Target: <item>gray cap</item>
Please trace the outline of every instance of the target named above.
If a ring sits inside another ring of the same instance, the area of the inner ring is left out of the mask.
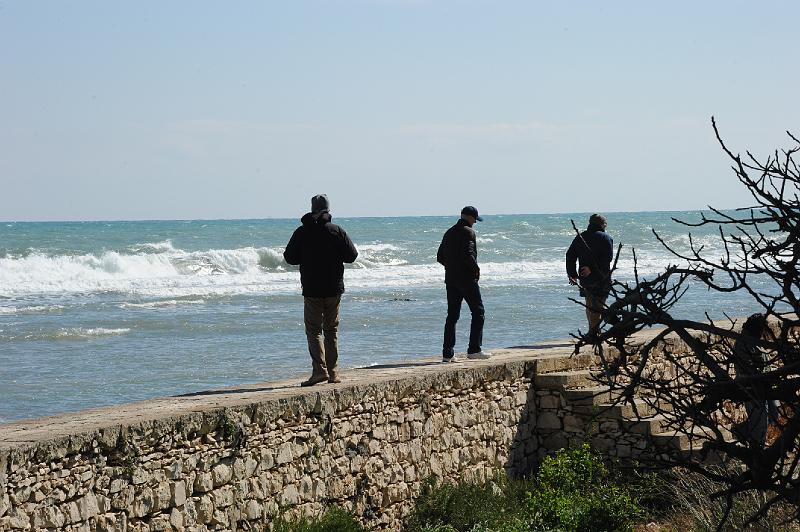
[[[319,194],[312,197],[311,202],[311,209],[313,213],[325,212],[329,211],[330,205],[326,194]]]

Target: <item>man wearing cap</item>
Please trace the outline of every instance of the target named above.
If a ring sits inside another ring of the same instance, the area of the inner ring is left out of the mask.
[[[455,362],[454,348],[456,341],[456,324],[460,316],[462,301],[466,300],[471,312],[471,324],[467,358],[474,359],[489,359],[491,354],[481,350],[483,325],[485,320],[484,308],[478,283],[480,275],[480,269],[477,262],[476,234],[472,227],[477,221],[483,221],[474,206],[465,206],[461,212],[461,218],[445,232],[437,253],[437,261],[445,267],[445,279],[448,308],[444,331],[442,362]]]
[[[311,211],[301,218],[302,226],[295,230],[283,254],[285,260],[288,264],[300,266],[302,293],[304,297],[304,319],[309,352],[312,359],[312,375],[301,386],[311,386],[326,380],[331,383],[340,382],[337,375],[339,310],[341,295],[344,291],[343,275],[345,263],[353,263],[359,254],[344,229],[332,223],[327,195],[315,195],[311,201]]]
[[[592,214],[586,231],[581,233],[574,238],[566,254],[566,268],[570,284],[580,284],[580,295],[585,297],[586,313],[590,334],[596,330],[601,318],[601,313],[611,288],[611,262],[613,258],[613,240],[610,235],[606,233],[607,221],[604,216],[597,214]],[[575,269],[577,260],[579,269]]]

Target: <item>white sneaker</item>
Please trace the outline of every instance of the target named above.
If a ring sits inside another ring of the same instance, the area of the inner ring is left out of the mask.
[[[447,357],[443,356],[442,359],[442,363],[453,363],[460,362],[460,360],[454,355],[450,357]]]
[[[471,353],[467,354],[467,358],[470,359],[482,359],[482,360],[491,358],[492,354],[490,352],[480,351],[481,352]]]

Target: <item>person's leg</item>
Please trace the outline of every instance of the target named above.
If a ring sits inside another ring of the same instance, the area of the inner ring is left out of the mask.
[[[753,446],[764,447],[768,425],[768,409],[767,402],[762,400],[750,400],[745,403],[745,407],[748,417],[744,425],[745,436],[748,442]]]
[[[471,322],[468,354],[481,352],[482,338],[482,333],[485,320],[485,311],[478,283],[474,282],[466,287],[464,291],[464,297],[471,311]]]
[[[324,298],[323,326],[325,353],[325,361],[327,369],[329,382],[339,382],[337,377],[338,349],[338,333],[339,317],[341,296]]]
[[[599,296],[591,294],[587,290],[585,299],[586,307],[586,314],[589,326],[589,330],[590,332],[596,329],[601,320],[602,315],[601,312],[604,307],[607,296]]]
[[[460,290],[454,286],[446,284],[448,309],[445,323],[443,347],[442,354],[444,358],[452,358],[454,355],[454,348],[456,341],[456,324],[460,316],[460,310],[463,297]]]
[[[303,384],[310,385],[320,381],[327,379],[327,371],[324,359],[325,354],[322,340],[323,306],[322,298],[308,297],[304,297],[304,320],[309,352],[312,360],[312,377]]]

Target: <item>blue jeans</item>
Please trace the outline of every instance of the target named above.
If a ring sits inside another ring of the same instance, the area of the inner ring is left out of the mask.
[[[476,281],[463,285],[446,284],[448,308],[444,331],[444,339],[442,353],[444,357],[452,357],[454,353],[454,348],[456,341],[456,324],[460,316],[462,301],[466,301],[471,313],[471,322],[468,353],[476,353],[481,351],[483,325],[485,320],[485,312],[478,283]]]

